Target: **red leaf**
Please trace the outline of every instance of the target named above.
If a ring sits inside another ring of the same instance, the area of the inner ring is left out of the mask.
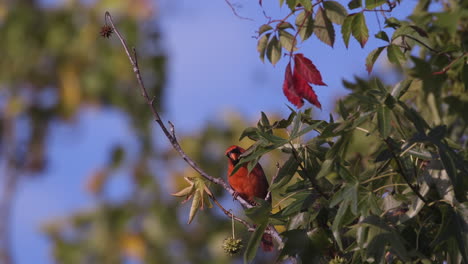
[[[291,63],[288,63],[288,64],[285,71],[285,77],[283,85],[283,92],[287,99],[298,108],[302,108],[304,101],[303,103],[302,97],[299,96],[296,92],[295,83],[291,70]]]
[[[309,83],[315,84],[318,85],[325,85],[327,84],[323,83],[322,78],[320,73],[310,59],[306,58],[303,54],[299,53],[294,55],[294,60],[295,64],[294,68],[294,72],[299,74],[305,80]]]
[[[294,87],[296,94],[305,99],[317,107],[321,109],[321,105],[319,101],[318,100],[317,96],[313,89],[306,80],[302,78],[302,76],[297,72],[299,71],[294,71],[293,76],[294,83]]]

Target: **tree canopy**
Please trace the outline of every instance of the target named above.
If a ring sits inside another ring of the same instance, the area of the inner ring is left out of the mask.
[[[160,99],[165,74],[165,58],[164,53],[140,49],[127,55],[118,40],[121,36],[131,45],[160,39],[157,32],[152,32],[136,17],[118,17],[114,11],[115,22],[99,8],[91,10],[76,1],[71,9],[47,10],[34,2],[12,3],[0,29],[2,50],[12,50],[1,63],[0,84],[7,92],[5,112],[2,116],[2,149],[9,168],[16,168],[4,179],[17,179],[42,167],[47,124],[56,118],[70,118],[85,104],[96,103],[120,108],[131,117],[141,144],[141,151],[128,173],[134,183],[132,195],[119,203],[108,201],[101,195],[109,177],[122,165],[127,150],[118,145],[110,155],[108,166],[88,181],[88,189],[99,199],[95,209],[74,214],[61,221],[52,221],[43,228],[53,245],[54,258],[61,263],[122,263],[129,259],[144,263],[228,263],[243,259],[244,263],[441,263],[468,263],[468,154],[467,150],[468,68],[468,2],[419,0],[408,18],[392,17],[392,11],[399,8],[399,1],[369,0],[334,1],[280,0],[279,4],[290,11],[282,18],[267,18],[257,31],[259,58],[274,65],[280,60],[287,60],[283,83],[271,92],[283,93],[290,104],[290,114],[284,117],[259,111],[259,121],[255,126],[233,117],[225,128],[209,124],[194,135],[177,135],[172,124],[164,121]],[[350,93],[336,102],[336,112],[325,120],[315,119],[314,111],[322,106],[314,90],[315,85],[327,85],[320,69],[298,46],[298,42],[320,42],[333,47],[336,41],[357,41],[363,48],[370,38],[377,38],[383,42],[358,63],[370,74],[378,58],[384,55],[400,78],[397,83],[386,84],[378,75],[342,81]],[[234,192],[225,182],[226,159],[222,154],[225,148],[237,143],[248,149],[236,167],[246,166],[251,170],[260,160],[269,177],[272,202],[257,200],[257,206],[248,205],[241,197],[234,197],[246,210],[229,211],[222,206]],[[150,146],[154,136],[149,129],[154,119],[174,148],[157,152]],[[17,144],[19,134],[10,123],[25,118],[30,124],[26,144]],[[274,235],[275,253],[262,253],[259,249],[260,238],[265,232]],[[384,20],[378,32],[370,32],[367,23],[370,14]],[[169,178],[176,190],[174,195],[185,200],[169,197],[163,180]],[[55,94],[53,103],[42,103],[40,94],[47,91]],[[19,60],[25,53],[42,67]],[[241,238],[242,247],[225,239],[230,237]],[[242,254],[231,256],[223,252],[223,248],[233,253],[240,250]],[[3,258],[8,260],[8,248],[2,247]],[[164,164],[165,171],[155,168],[153,164]],[[109,41],[97,38],[99,30]],[[140,85],[140,91],[126,87]],[[7,236],[0,233],[0,238],[7,242]],[[27,99],[30,92],[35,100]],[[149,78],[148,72],[158,77]]]

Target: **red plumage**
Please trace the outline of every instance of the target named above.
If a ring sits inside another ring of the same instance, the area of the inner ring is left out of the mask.
[[[248,173],[247,164],[241,167],[232,175],[232,171],[240,159],[240,155],[245,152],[245,149],[235,145],[233,145],[226,150],[225,154],[228,158],[228,182],[237,194],[252,204],[255,204],[254,196],[255,197],[263,199],[267,196],[269,185],[264,172],[259,162],[250,173]],[[264,251],[273,251],[273,246],[272,237],[268,234],[263,234],[261,246]],[[269,199],[270,203],[271,199]]]

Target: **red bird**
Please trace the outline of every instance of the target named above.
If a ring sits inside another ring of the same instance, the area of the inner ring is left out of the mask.
[[[245,149],[235,145],[233,145],[226,150],[225,154],[228,158],[228,182],[237,194],[252,204],[255,204],[254,196],[263,199],[267,196],[269,186],[264,172],[260,164],[257,164],[249,174],[248,171],[247,164],[241,167],[232,175],[232,171],[240,159],[240,155],[245,152]],[[268,234],[263,234],[261,246],[264,251],[273,251],[273,246],[272,237]],[[269,200],[271,203],[271,196]]]

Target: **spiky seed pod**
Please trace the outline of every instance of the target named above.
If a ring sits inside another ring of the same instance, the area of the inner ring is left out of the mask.
[[[108,38],[112,35],[113,31],[113,28],[112,27],[108,25],[105,25],[101,27],[100,35],[103,37]]]
[[[242,240],[240,239],[236,239],[232,237],[228,237],[223,241],[223,245],[222,246],[224,250],[228,255],[232,256],[240,252],[240,251],[243,247]]]

